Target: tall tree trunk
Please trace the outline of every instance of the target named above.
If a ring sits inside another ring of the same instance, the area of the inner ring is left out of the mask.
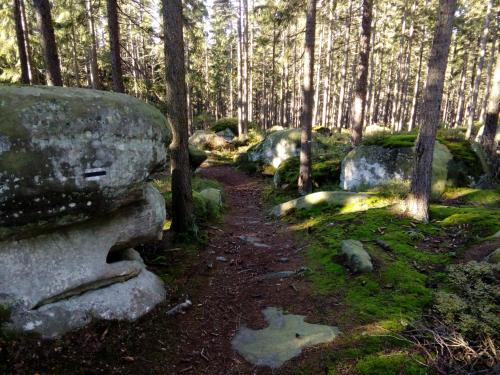
[[[188,147],[187,100],[184,53],[182,4],[182,0],[162,0],[163,10],[165,63],[166,75],[166,95],[165,100],[167,117],[172,125],[173,139],[170,146],[171,154],[172,194],[172,231],[179,233],[183,233],[193,230],[193,207]]]
[[[343,113],[345,97],[345,93],[347,85],[347,69],[349,61],[350,36],[351,26],[352,4],[352,0],[349,0],[348,7],[348,15],[345,20],[346,37],[344,41],[344,51],[343,53],[344,57],[344,61],[341,70],[341,84],[340,88],[338,109],[336,126],[338,127],[339,131],[343,126],[342,120],[344,113]]]
[[[332,79],[333,71],[333,63],[332,65],[333,57],[333,42],[334,14],[337,3],[337,0],[330,0],[329,6],[328,29],[327,51],[326,70],[326,74],[325,81],[323,87],[323,98],[322,109],[321,126],[328,126],[327,120],[330,101],[330,87]]]
[[[85,4],[86,10],[88,27],[90,35],[89,57],[90,73],[90,84],[93,89],[101,89],[101,85],[99,77],[98,65],[97,56],[97,46],[95,29],[93,8],[91,0],[85,0]]]
[[[316,72],[314,96],[314,104],[312,124],[315,126],[317,122],[318,111],[319,107],[319,96],[321,85],[321,66],[323,49],[324,27],[321,27],[319,43],[319,47],[318,56],[316,67]]]
[[[20,0],[13,0],[13,7],[15,24],[17,43],[20,63],[21,65],[21,83],[30,85],[30,77],[28,63],[26,47],[25,40],[25,35],[23,27],[22,18],[22,12],[21,7]]]
[[[499,116],[500,104],[500,54],[497,50],[496,55],[496,62],[494,76],[491,81],[490,92],[484,125],[484,130],[481,139],[481,143],[491,157],[491,160],[498,162],[497,157],[497,145],[495,140],[496,136]]]
[[[466,139],[470,139],[472,137],[476,108],[478,94],[479,90],[479,86],[481,81],[481,75],[484,63],[484,59],[489,32],[490,17],[492,12],[493,0],[488,0],[486,14],[484,20],[483,34],[482,35],[480,41],[479,57],[473,88],[471,94],[470,106],[467,120],[467,124]]]
[[[316,0],[307,0],[304,60],[303,102],[301,117],[301,140],[300,163],[300,167],[298,183],[298,190],[301,196],[312,192],[312,180],[311,176],[312,170],[312,150],[311,146],[312,140],[312,121],[314,102],[314,58],[315,40],[316,18]]]
[[[117,0],[107,0],[107,7],[108,23],[110,46],[113,90],[122,93],[125,91],[123,81],[122,63],[120,53],[120,29],[117,8]]]
[[[38,84],[39,81],[37,71],[34,65],[32,55],[32,50],[30,40],[30,34],[31,34],[29,26],[27,22],[26,15],[26,8],[23,0],[19,0],[21,11],[21,16],[22,26],[24,33],[24,38],[26,50],[28,68],[30,83],[33,84]]]
[[[428,207],[431,191],[432,165],[435,139],[440,117],[440,105],[442,99],[445,75],[447,66],[449,49],[451,41],[452,29],[457,0],[439,0],[439,5],[437,23],[431,48],[429,55],[427,80],[423,98],[423,110],[421,124],[418,137],[416,142],[414,168],[412,178],[410,193],[406,202],[407,213],[415,219],[427,222],[429,218]]]
[[[495,36],[492,41],[491,48],[490,56],[487,69],[487,74],[485,91],[481,109],[480,120],[480,124],[484,124],[486,116],[487,108],[490,94],[491,90],[491,82],[493,75],[493,68],[496,52],[497,45],[496,44],[496,32]]]
[[[466,80],[467,72],[468,58],[468,54],[466,51],[463,59],[463,63],[461,75],[460,82],[458,97],[457,111],[454,125],[459,127],[462,125],[464,113],[465,105],[465,96]]]
[[[253,0],[252,0],[251,7],[252,13],[252,17],[249,18],[247,29],[248,29],[249,40],[247,56],[248,60],[248,112],[247,121],[252,123],[253,119],[254,105],[253,106],[254,100],[253,77],[253,61],[254,39],[253,14],[255,6]],[[247,20],[248,18],[248,10],[247,8]]]
[[[45,63],[47,84],[53,86],[63,86],[60,64],[52,21],[50,5],[48,0],[33,0],[34,6],[37,14],[38,26],[42,36],[41,42],[44,61]]]
[[[242,40],[243,36],[242,23],[242,0],[239,0],[239,5],[237,25],[237,55],[238,71],[237,75],[238,97],[237,101],[238,111],[238,132],[240,137],[245,134],[244,118],[243,99],[243,45]]]
[[[362,137],[364,116],[365,115],[367,88],[367,83],[369,64],[370,46],[373,0],[363,0],[362,7],[361,32],[359,46],[360,44],[358,63],[354,100],[352,105],[351,122],[351,133],[350,140],[353,147],[355,147],[360,144]]]
[[[243,0],[243,12],[242,19],[243,35],[242,42],[243,44],[242,48],[243,56],[243,75],[242,79],[243,89],[242,96],[243,94],[243,131],[246,135],[248,131],[248,122],[249,116],[248,112],[249,108],[248,101],[249,101],[248,82],[248,70],[249,66],[248,57],[248,0]]]

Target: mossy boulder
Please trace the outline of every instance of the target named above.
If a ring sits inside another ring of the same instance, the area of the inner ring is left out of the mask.
[[[199,167],[206,161],[207,157],[206,153],[202,150],[199,149],[193,145],[188,145],[190,166],[193,171],[194,171]]]
[[[17,231],[13,227],[49,225],[54,226],[66,225],[89,218],[97,213],[102,214],[143,198],[142,184],[152,172],[164,168],[167,163],[167,146],[171,140],[171,130],[166,118],[155,108],[137,99],[127,95],[85,89],[37,86],[2,86],[0,90],[0,239]]]
[[[202,150],[206,150],[210,151],[215,150],[221,150],[229,147],[230,143],[223,137],[218,135],[211,131],[201,130],[197,130],[189,139],[189,143],[194,146]]]
[[[261,142],[250,148],[247,152],[247,158],[249,162],[251,162],[263,165],[270,165],[277,169],[280,166],[282,162],[288,159],[299,155],[301,143],[301,129],[287,129],[272,132],[266,135],[265,139]],[[313,141],[312,145],[314,154],[318,154],[324,146],[319,139],[319,134],[313,132]]]
[[[345,257],[347,265],[352,272],[357,273],[365,273],[373,271],[373,266],[370,255],[368,253],[364,248],[362,243],[357,240],[350,239],[348,240],[343,240],[341,244],[341,252]]]
[[[376,145],[362,145],[351,151],[344,159],[342,163],[340,182],[341,188],[350,191],[358,191],[386,184],[392,181],[400,181],[407,184],[411,177],[413,167],[414,149],[405,145],[405,147],[387,147]],[[437,198],[443,193],[447,185],[448,169],[449,162],[453,159],[453,156],[447,147],[436,141],[434,152],[432,178],[432,195]]]
[[[392,203],[391,200],[383,199],[373,194],[358,193],[341,191],[323,191],[314,193],[283,203],[272,208],[270,215],[276,217],[283,217],[297,210],[308,210],[322,205],[339,206],[343,213],[364,211],[373,208],[377,208],[384,207]]]
[[[216,133],[219,132],[227,130],[225,129],[230,129],[234,137],[234,134],[238,134],[238,119],[234,118],[224,118],[217,120],[211,128],[210,130]]]
[[[215,210],[219,210],[222,208],[223,202],[222,194],[221,190],[214,188],[207,188],[200,191],[200,193],[205,199],[208,203],[210,205],[212,205]]]

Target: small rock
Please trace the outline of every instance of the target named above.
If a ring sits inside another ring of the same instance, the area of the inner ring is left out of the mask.
[[[282,257],[277,260],[281,263],[287,263],[289,262],[289,258],[285,257]]]
[[[227,262],[227,258],[223,256],[219,256],[215,258],[217,259],[215,260],[222,262]]]
[[[346,262],[348,267],[355,273],[365,273],[373,271],[373,266],[370,255],[366,251],[360,241],[350,239],[342,241],[341,248],[342,252],[346,257]]]

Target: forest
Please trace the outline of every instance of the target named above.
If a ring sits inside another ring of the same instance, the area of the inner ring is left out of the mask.
[[[493,0],[0,0],[0,374],[241,374],[340,375],[497,374],[500,370],[500,173],[498,118],[500,109],[500,46],[497,42],[500,4]]]

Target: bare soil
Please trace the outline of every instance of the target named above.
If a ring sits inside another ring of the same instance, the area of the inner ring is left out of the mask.
[[[213,166],[201,170],[200,175],[217,180],[224,185],[228,209],[222,221],[208,227],[208,244],[193,257],[183,257],[182,250],[168,251],[164,245],[154,247],[144,256],[154,272],[161,272],[161,265],[149,262],[159,254],[165,255],[168,265],[189,261],[185,270],[170,287],[169,300],[141,319],[135,322],[98,322],[77,332],[68,334],[57,340],[47,341],[32,337],[0,341],[0,371],[9,374],[288,374],[308,357],[321,359],[326,346],[310,349],[278,370],[254,367],[232,350],[231,340],[240,325],[263,329],[265,324],[260,310],[268,306],[277,306],[291,313],[307,315],[307,321],[335,325],[334,317],[327,313],[336,302],[327,297],[314,297],[306,280],[299,277],[263,280],[258,277],[271,272],[295,270],[304,265],[302,251],[307,244],[304,238],[300,239],[287,225],[268,219],[261,194],[263,185],[260,180],[245,175],[228,166]],[[184,313],[172,317],[165,314],[169,309],[184,300],[186,294],[190,297],[194,305]],[[256,236],[267,247],[258,247],[240,238],[240,236]],[[225,257],[227,261],[217,261],[216,257]],[[320,364],[319,367],[317,373],[322,373]]]

